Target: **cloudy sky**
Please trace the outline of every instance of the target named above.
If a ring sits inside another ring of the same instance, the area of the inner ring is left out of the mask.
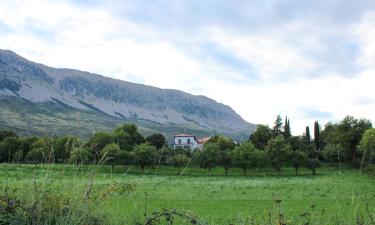
[[[110,0],[105,1],[93,0],[0,0],[0,48],[12,50],[30,60],[56,67],[66,67],[89,71],[124,80],[166,88],[178,89],[194,94],[205,95],[230,106],[249,122],[272,125],[277,114],[290,117],[293,134],[301,134],[306,126],[318,120],[323,124],[328,121],[338,121],[348,114],[375,120],[375,2],[371,0],[271,0],[267,1],[249,0],[203,0],[182,1],[174,0],[146,0],[142,1]]]

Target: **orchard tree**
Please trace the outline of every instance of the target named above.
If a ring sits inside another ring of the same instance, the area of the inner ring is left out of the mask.
[[[270,140],[266,148],[267,155],[271,165],[279,174],[281,170],[281,169],[285,164],[290,154],[291,150],[291,149],[290,145],[285,142],[283,136],[280,135]]]
[[[228,173],[228,171],[233,165],[232,155],[231,153],[235,146],[235,143],[231,139],[221,135],[217,135],[210,138],[210,140],[205,144],[211,144],[209,143],[217,144],[218,146],[218,152],[219,156],[218,165],[222,166],[225,170],[225,175],[229,174]]]
[[[307,159],[307,154],[305,152],[298,150],[296,150],[292,152],[290,156],[290,161],[295,170],[295,174],[298,175],[298,169],[303,166],[306,165]]]
[[[257,164],[257,155],[257,150],[254,145],[250,142],[245,142],[233,149],[233,158],[235,165],[242,169],[244,174],[245,175],[248,169],[256,168]]]
[[[316,173],[316,169],[320,167],[321,165],[321,164],[320,160],[316,157],[314,158],[308,158],[307,161],[307,168],[311,169],[312,170],[312,174],[315,175]]]
[[[101,159],[103,160],[107,160],[110,162],[111,166],[111,170],[113,171],[114,167],[114,163],[120,159],[121,159],[122,153],[122,152],[118,144],[116,143],[110,143],[105,146],[101,152]]]
[[[217,166],[219,162],[220,158],[219,152],[220,154],[220,148],[219,144],[215,143],[206,143],[203,148],[202,153],[201,151],[198,157],[199,157],[199,161],[200,167],[205,168],[207,168],[210,173],[211,171],[211,169]]]
[[[169,160],[169,164],[177,168],[178,168],[178,175],[182,174],[181,173],[181,169],[186,166],[187,166],[191,159],[185,155],[181,154],[173,156]]]
[[[134,156],[135,164],[139,166],[141,169],[142,173],[144,172],[144,168],[148,166],[152,166],[156,163],[157,159],[157,150],[155,146],[150,145],[147,143],[142,143],[135,146],[134,147]]]
[[[268,141],[273,137],[273,133],[271,129],[268,126],[264,125],[257,125],[257,128],[255,132],[251,134],[249,140],[254,144],[256,148],[260,150],[264,150],[267,145]]]

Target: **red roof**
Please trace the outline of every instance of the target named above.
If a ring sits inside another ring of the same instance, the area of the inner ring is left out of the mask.
[[[194,135],[186,134],[178,134],[173,137],[196,137]]]

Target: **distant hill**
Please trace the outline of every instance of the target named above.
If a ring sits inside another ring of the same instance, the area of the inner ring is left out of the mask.
[[[87,137],[93,132],[101,130],[109,130],[121,123],[128,122],[137,124],[145,135],[155,132],[162,132],[170,138],[174,133],[187,132],[202,136],[220,133],[227,135],[237,140],[243,140],[254,130],[256,126],[244,120],[230,107],[203,96],[197,96],[176,90],[158,88],[150,86],[122,81],[87,72],[70,69],[62,69],[54,68],[32,62],[8,50],[0,50],[0,127],[12,129],[26,135],[53,135],[72,134]]]

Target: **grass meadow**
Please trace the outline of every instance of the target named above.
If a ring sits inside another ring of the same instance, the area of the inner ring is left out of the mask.
[[[280,223],[289,224],[374,224],[375,214],[375,179],[354,169],[346,168],[340,172],[337,168],[326,166],[318,170],[318,174],[313,176],[309,170],[303,169],[296,176],[293,168],[284,168],[280,175],[268,168],[258,171],[249,171],[245,177],[239,169],[231,169],[228,176],[224,176],[223,168],[214,168],[210,173],[204,169],[193,167],[185,168],[181,174],[177,177],[178,169],[170,167],[158,167],[147,169],[143,175],[137,167],[116,166],[112,172],[110,166],[99,166],[87,165],[79,166],[54,164],[32,165],[0,164],[0,185],[2,192],[12,190],[12,195],[16,196],[29,204],[33,204],[42,194],[45,204],[44,209],[49,209],[49,205],[61,204],[65,201],[71,201],[72,208],[76,205],[79,209],[70,209],[76,211],[84,208],[106,224],[146,224],[149,218],[156,217],[163,217],[147,224],[171,224],[190,224],[276,224]],[[71,224],[68,220],[57,224]],[[46,195],[41,193],[59,193],[54,195]],[[89,204],[81,203],[90,200]]]

